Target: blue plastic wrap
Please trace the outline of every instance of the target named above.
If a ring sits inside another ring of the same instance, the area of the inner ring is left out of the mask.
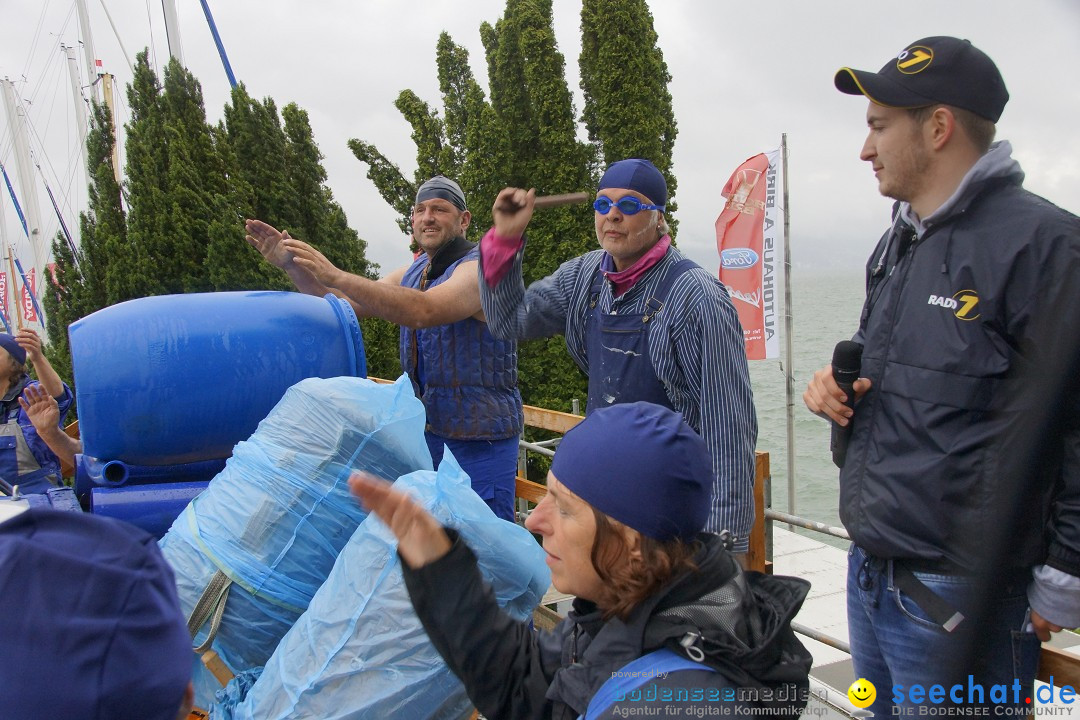
[[[220,629],[212,647],[235,671],[263,665],[326,579],[338,555],[366,514],[348,492],[347,477],[358,468],[389,479],[420,469],[431,469],[431,459],[423,438],[425,412],[405,375],[392,385],[380,385],[360,378],[306,379],[291,387],[249,439],[237,445],[225,468],[179,516],[161,542],[163,553],[174,569],[182,608],[188,615],[214,574],[220,570],[233,580]],[[196,660],[195,667],[196,705],[207,708],[220,684]],[[194,643],[205,638],[206,627]]]
[[[470,705],[460,681],[449,671],[428,639],[413,610],[400,569],[394,537],[382,522],[372,516],[365,520],[342,551],[330,575],[305,612],[282,641],[244,698],[247,681],[229,684],[210,713],[214,720],[284,720],[288,718],[319,718],[323,720],[462,718]],[[400,478],[395,485],[413,495],[444,524],[458,529],[478,558],[481,572],[494,589],[499,603],[517,619],[527,619],[549,586],[550,577],[540,546],[526,529],[497,518],[472,490],[468,477],[447,450],[438,472],[417,472]]]

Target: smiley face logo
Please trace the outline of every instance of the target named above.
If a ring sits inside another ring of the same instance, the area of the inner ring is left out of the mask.
[[[864,709],[871,705],[876,698],[876,689],[874,685],[866,679],[860,678],[853,683],[849,688],[847,694],[849,699],[853,705],[860,709]]]

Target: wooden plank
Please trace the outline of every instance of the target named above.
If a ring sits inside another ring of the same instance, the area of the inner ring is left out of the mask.
[[[536,483],[520,477],[516,477],[516,497],[525,499],[531,503],[536,504],[540,502],[546,494],[547,490],[546,486]]]
[[[525,424],[530,427],[562,433],[566,432],[583,420],[582,416],[525,405],[523,408]]]
[[[66,478],[74,476],[74,466],[66,461],[64,458],[60,458],[61,470],[61,476]],[[79,421],[75,420],[64,428],[64,432],[69,436],[77,439],[80,437],[79,430]]]
[[[749,549],[747,555],[747,569],[760,572],[766,572],[765,524],[765,505],[764,494],[765,482],[770,474],[769,454],[762,452],[757,452],[755,461],[754,502],[754,520],[749,539]]]
[[[1042,681],[1049,683],[1053,677],[1052,683],[1059,687],[1069,685],[1075,688],[1080,687],[1080,656],[1065,650],[1043,645],[1041,653],[1040,662],[1037,678]]]
[[[562,619],[555,611],[548,607],[541,604],[536,607],[533,614],[533,618],[534,626],[540,630],[552,630]]]
[[[523,406],[525,425],[531,427],[560,433],[564,433],[580,422],[584,417],[563,412],[527,405]],[[395,381],[369,376],[369,380],[381,384],[389,384]]]

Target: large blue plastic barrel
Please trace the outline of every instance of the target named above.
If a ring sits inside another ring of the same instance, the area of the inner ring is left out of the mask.
[[[357,319],[348,303],[331,295],[321,298],[290,292],[230,292],[147,297],[107,307],[70,325],[69,334],[84,456],[142,465],[170,465],[228,457],[236,443],[249,437],[290,386],[308,377],[367,376],[364,349]]]

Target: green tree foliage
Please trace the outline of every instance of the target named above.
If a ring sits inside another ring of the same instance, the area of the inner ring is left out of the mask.
[[[436,57],[443,112],[435,111],[411,91],[403,91],[395,104],[413,128],[412,137],[417,147],[417,169],[412,182],[372,144],[354,139],[349,144],[357,158],[369,165],[368,175],[385,200],[401,214],[400,227],[408,232],[408,216],[418,184],[437,172],[455,178],[464,188],[474,220],[473,240],[491,226],[491,204],[499,190],[506,186],[535,187],[540,195],[590,189],[595,186],[597,160],[592,148],[578,140],[573,100],[565,79],[565,62],[555,43],[550,0],[508,0],[505,15],[494,26],[485,23],[480,29],[488,67],[489,102],[470,70],[467,52],[444,33],[437,42]],[[596,247],[591,211],[587,206],[540,211],[530,224],[525,273],[527,283],[551,273],[561,262]],[[586,387],[583,376],[572,363],[560,337],[520,345],[520,383],[527,403],[568,410],[572,398],[584,399]]]
[[[153,242],[152,238],[166,236],[168,229],[170,204],[167,191],[167,174],[168,160],[165,125],[165,108],[157,78],[149,65],[148,54],[145,50],[137,56],[133,79],[128,88],[129,122],[127,126],[126,163],[125,171],[128,194],[132,201],[128,208],[126,237],[107,238],[105,248],[108,261],[105,279],[107,305],[134,298],[161,293],[160,278],[154,260],[148,253],[148,244]]]
[[[200,83],[174,59],[166,69],[163,98],[166,110],[165,119],[168,165],[166,177],[170,216],[166,234],[155,238],[140,238],[147,246],[149,255],[155,259],[160,272],[159,289],[165,293],[204,292],[214,289],[207,264],[208,247],[211,240],[211,231],[229,233],[239,244],[243,239],[235,211],[230,212],[225,168],[215,144],[211,128],[207,125]]]
[[[254,289],[290,290],[292,286],[283,273],[263,261],[261,255],[244,241],[242,223],[244,218],[260,218],[278,226],[287,227],[286,220],[297,217],[295,203],[282,160],[286,153],[286,141],[275,103],[270,99],[260,102],[251,98],[242,84],[232,90],[231,102],[226,104],[223,119],[214,132],[229,182],[229,201],[232,212],[228,217],[229,227],[215,233],[208,248],[207,258],[211,281],[217,290]]]
[[[56,272],[55,281],[49,277],[49,291],[41,294],[47,319],[49,340],[46,352],[51,364],[63,378],[72,379],[71,361],[67,330],[69,324],[103,307],[108,303],[105,280],[110,262],[107,248],[126,246],[126,220],[121,200],[121,190],[115,179],[112,155],[114,144],[111,115],[103,105],[94,105],[87,141],[88,154],[87,159],[91,172],[88,208],[80,217],[80,249],[77,263],[63,235],[58,235],[53,244]]]
[[[673,150],[677,129],[668,88],[671,77],[659,46],[647,0],[582,0],[582,50],[579,62],[581,86],[586,99],[582,117],[590,138],[599,148],[605,164],[631,157],[648,158],[662,171],[668,184],[669,197],[666,216],[674,231],[674,220],[676,179],[671,171]]]
[[[59,237],[54,244],[58,280],[45,295],[50,335],[50,358],[64,377],[71,379],[66,327],[76,320],[110,304],[153,294],[292,287],[285,274],[267,264],[244,240],[243,218],[260,217],[312,243],[343,269],[374,278],[376,269],[366,260],[364,241],[348,226],[345,215],[326,184],[326,175],[306,112],[291,104],[279,114],[274,100],[254,101],[242,86],[235,89],[222,122],[213,128],[206,123],[201,87],[189,71],[172,61],[160,85],[145,51],[139,55],[127,97],[132,116],[127,128],[127,216],[111,165],[112,136],[108,112],[96,107],[88,145],[92,177],[89,210],[81,219],[81,250],[77,258]],[[374,360],[397,355],[396,338],[367,350]],[[368,334],[378,342],[389,331],[376,323]]]

